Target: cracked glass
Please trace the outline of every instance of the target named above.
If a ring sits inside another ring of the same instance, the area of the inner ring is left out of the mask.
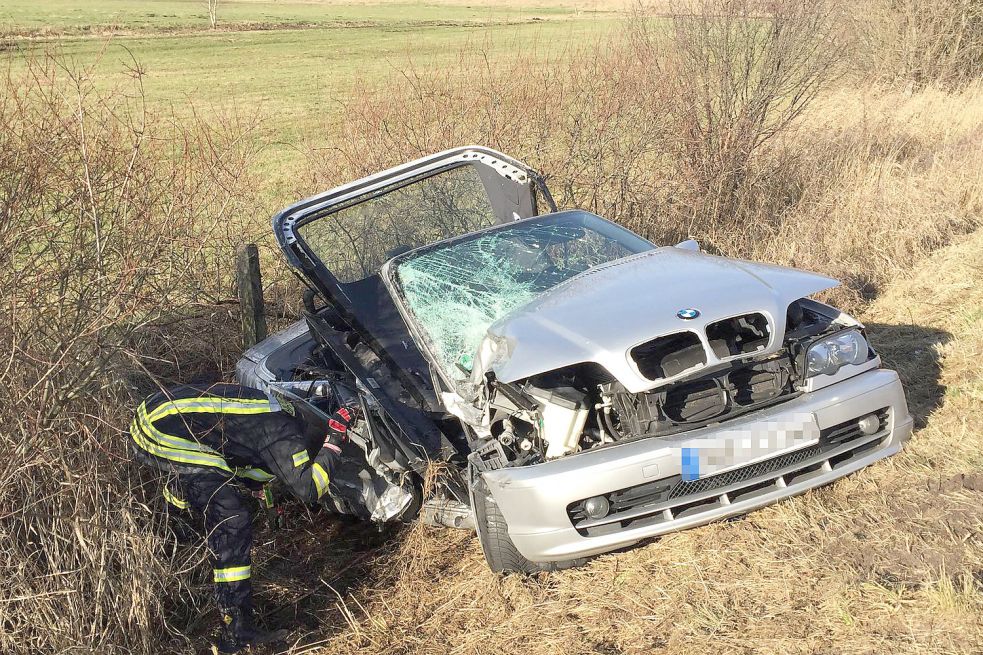
[[[394,259],[395,279],[404,303],[437,364],[450,380],[461,381],[468,377],[475,353],[489,326],[547,290],[595,266],[654,248],[651,243],[626,230],[585,212],[567,212],[538,217],[444,242]]]

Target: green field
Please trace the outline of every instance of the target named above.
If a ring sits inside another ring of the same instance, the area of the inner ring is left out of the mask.
[[[374,25],[469,24],[476,25],[542,18],[556,18],[611,11],[610,4],[586,9],[561,2],[520,3],[452,2],[420,3],[390,1],[362,3],[328,0],[218,0],[218,28],[231,29],[242,27],[323,27],[351,25]],[[17,34],[82,34],[112,30],[153,32],[181,30],[201,30],[210,28],[205,0],[4,0],[0,5],[0,31]]]
[[[613,4],[587,10],[555,2],[506,4],[473,3],[416,4],[395,2],[359,4],[320,0],[303,2],[260,0],[221,2],[218,7],[219,29],[210,30],[204,0],[87,1],[55,0],[0,0],[0,29],[11,67],[16,74],[27,58],[55,52],[90,71],[97,87],[132,93],[131,71],[137,63],[143,72],[142,87],[150,108],[175,113],[226,111],[234,107],[240,114],[263,117],[270,135],[263,163],[272,172],[287,169],[299,142],[335,122],[344,102],[361,84],[372,86],[408,67],[445,67],[468,43],[488,52],[490,58],[505,56],[516,49],[552,54],[609,32],[619,21]]]
[[[102,83],[109,84],[124,79],[125,72],[135,59],[145,72],[144,84],[151,102],[202,103],[237,101],[240,105],[270,112],[289,124],[311,114],[333,110],[333,100],[345,97],[356,82],[372,82],[411,63],[434,67],[453,59],[465,43],[478,43],[496,55],[519,44],[524,48],[550,50],[603,31],[611,21],[585,21],[547,22],[475,27],[394,24],[380,26],[202,33],[142,37],[64,38],[42,43],[27,42],[20,53],[53,49],[84,65],[94,65]]]

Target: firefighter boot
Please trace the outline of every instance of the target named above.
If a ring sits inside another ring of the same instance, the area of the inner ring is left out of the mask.
[[[288,634],[286,630],[265,631],[257,628],[253,622],[251,608],[232,607],[220,610],[223,624],[218,647],[220,653],[238,653],[247,647],[271,643],[284,640]]]

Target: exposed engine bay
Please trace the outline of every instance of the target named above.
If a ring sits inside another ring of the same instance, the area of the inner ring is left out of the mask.
[[[665,436],[721,422],[798,396],[806,376],[805,352],[815,340],[845,329],[836,319],[838,311],[804,298],[788,306],[784,338],[779,352],[757,357],[753,354],[770,339],[768,322],[761,313],[752,313],[713,323],[707,328],[708,343],[719,358],[734,357],[730,361],[707,368],[702,345],[691,331],[651,341],[631,351],[642,373],[648,377],[669,377],[692,368],[699,371],[676,382],[641,393],[630,392],[600,366],[582,363],[508,384],[490,380],[489,414],[490,438],[477,449],[476,458],[481,469],[529,465],[581,451],[644,438]]]

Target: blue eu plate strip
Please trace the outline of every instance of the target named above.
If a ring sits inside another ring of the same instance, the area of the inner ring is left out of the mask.
[[[681,476],[683,480],[695,480],[699,478],[699,457],[697,448],[681,448]]]

